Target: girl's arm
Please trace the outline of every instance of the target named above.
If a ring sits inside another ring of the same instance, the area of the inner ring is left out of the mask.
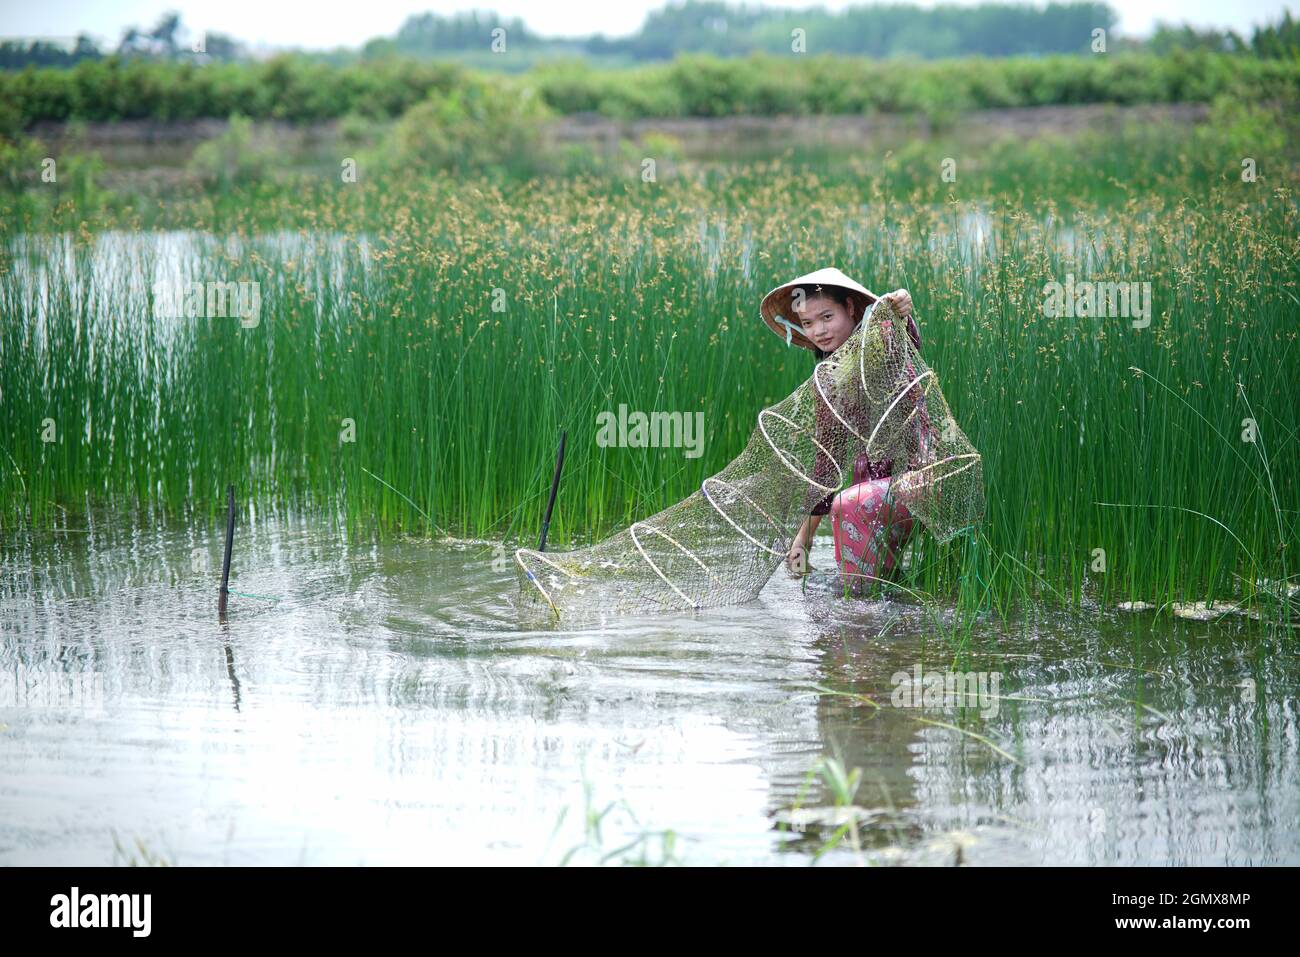
[[[798,575],[806,574],[811,567],[808,560],[812,539],[823,515],[829,514],[837,490],[832,490],[822,499],[813,505],[811,512],[802,524],[793,541],[787,557],[787,565],[792,573]],[[819,448],[815,455],[813,476],[818,483],[824,486],[830,483],[834,462]],[[820,442],[827,440],[831,425],[828,410],[819,396],[816,417],[816,433]]]
[[[815,417],[815,437],[817,441],[817,450],[814,455],[813,480],[823,487],[831,486],[836,467],[831,457],[822,450],[822,446],[831,442],[837,431],[837,423],[833,420],[831,411],[820,394],[816,396]],[[819,521],[821,516],[829,513],[834,498],[838,490],[833,488],[823,498],[812,505],[810,511],[811,515]],[[817,527],[814,521],[813,528]]]
[[[809,569],[808,556],[811,546],[812,539],[821,519],[821,515],[810,515],[801,526],[794,539],[787,557],[787,566],[793,574],[806,574]]]

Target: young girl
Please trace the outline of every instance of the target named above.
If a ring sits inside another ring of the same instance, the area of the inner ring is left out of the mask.
[[[805,574],[809,567],[806,557],[823,514],[831,514],[837,566],[858,585],[889,575],[895,567],[898,554],[913,530],[913,519],[906,506],[893,495],[894,461],[871,461],[864,452],[854,461],[852,486],[819,502],[798,530],[786,560],[792,574]],[[818,271],[779,287],[765,297],[760,311],[768,325],[789,343],[810,349],[819,363],[848,339],[878,296],[832,267]],[[906,321],[906,332],[919,350],[920,335],[911,313],[911,299],[906,290],[900,289],[885,296]],[[931,428],[919,388],[915,394],[923,458]],[[818,453],[813,477],[823,486],[834,470],[824,453]],[[817,409],[818,432],[830,427],[829,411],[823,404]],[[886,321],[880,328],[887,344],[894,332]],[[908,462],[908,469],[920,467],[922,461]]]

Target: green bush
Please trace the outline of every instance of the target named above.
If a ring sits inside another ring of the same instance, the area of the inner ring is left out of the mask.
[[[227,130],[218,136],[202,143],[196,148],[188,163],[188,169],[199,176],[207,187],[225,191],[236,187],[250,185],[267,179],[279,161],[276,152],[265,144],[265,140],[251,119],[239,113],[232,113]]]
[[[0,191],[10,194],[20,193],[39,181],[40,165],[47,152],[36,139],[19,135],[7,136],[0,132]]]
[[[1089,103],[1207,102],[1242,81],[1267,96],[1293,96],[1300,85],[1300,59],[1262,59],[1252,55],[1176,50],[1167,55],[1131,52],[992,59],[977,57],[934,61],[878,60],[833,55],[755,54],[738,59],[702,54],[684,55],[673,61],[618,69],[598,69],[577,60],[543,63],[511,79],[454,64],[385,57],[337,68],[286,53],[263,63],[192,65],[106,58],[72,67],[0,72],[0,131],[28,128],[37,121],[151,119],[162,121],[227,116],[235,110],[252,118],[308,123],[354,114],[375,119],[395,119],[423,100],[480,97],[488,78],[522,84],[512,89],[532,89],[556,113],[598,112],[617,119],[651,117],[861,113],[879,110],[948,114],[964,108]]]
[[[506,79],[469,76],[463,85],[444,93],[436,93],[407,110],[394,126],[376,158],[378,168],[392,173],[427,173],[443,169],[458,174],[481,170],[527,175],[547,168],[549,158],[545,124],[555,116],[532,88]]]

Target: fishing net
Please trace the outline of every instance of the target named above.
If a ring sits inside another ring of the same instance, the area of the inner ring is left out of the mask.
[[[754,599],[787,557],[797,531],[816,505],[853,482],[853,466],[863,452],[873,462],[893,461],[891,492],[942,543],[981,519],[984,503],[980,455],[957,425],[937,381],[888,301],[878,299],[853,333],[787,398],[761,411],[745,450],[689,497],[590,546],[564,552],[541,552],[523,547],[514,552],[523,605],[539,605],[566,619],[587,614],[650,614],[741,603]]]

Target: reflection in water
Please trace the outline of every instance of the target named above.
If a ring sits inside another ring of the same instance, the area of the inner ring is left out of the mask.
[[[645,836],[623,859],[808,864],[834,830],[834,786],[813,768],[830,757],[862,774],[855,794],[862,854],[838,847],[820,863],[1125,864],[1300,863],[1300,773],[1297,769],[1296,656],[1282,642],[1226,624],[1152,624],[1148,616],[1045,619],[1002,630],[984,622],[962,643],[943,636],[948,620],[896,602],[844,601],[811,582],[805,591],[779,573],[755,604],[676,618],[621,619],[579,628],[531,624],[514,610],[515,576],[490,543],[404,541],[356,546],[319,522],[293,518],[239,523],[229,621],[218,624],[215,609],[223,529],[175,528],[140,519],[108,525],[92,517],[79,528],[6,535],[0,550],[0,864],[112,863],[115,843],[141,843],[174,863],[557,863],[573,848],[584,863]],[[999,676],[979,701],[926,700],[916,670]],[[614,805],[597,835],[583,827],[583,810]],[[896,707],[894,699],[913,684],[923,707]]]
[[[240,711],[240,685],[235,671],[234,654],[231,645],[228,640],[223,643],[223,649],[225,657],[227,675],[230,683],[233,699],[233,705],[236,712]]]

